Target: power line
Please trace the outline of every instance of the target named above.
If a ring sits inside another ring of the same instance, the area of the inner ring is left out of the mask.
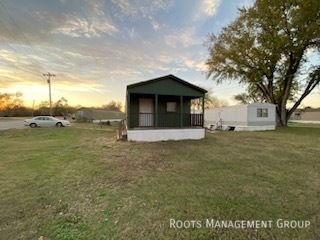
[[[4,30],[8,32],[15,41],[20,45],[22,49],[24,49],[27,54],[28,54],[28,53],[20,41],[17,39],[15,37],[3,23],[3,21],[2,23],[0,19],[0,24],[4,29]],[[7,46],[17,54],[19,54],[19,51],[9,43],[6,44],[8,44]],[[30,71],[34,72],[38,72],[40,76],[42,73],[39,71],[31,70],[30,68]],[[39,64],[40,66],[42,65],[38,62],[35,62],[35,59],[31,59],[34,63]],[[26,67],[23,68],[27,69]]]
[[[4,23],[0,20],[0,24],[3,28],[15,41],[21,48],[22,49],[27,53],[25,54],[29,54],[29,52],[21,42],[22,41],[19,41],[13,33],[8,29]],[[20,54],[18,50],[9,43],[6,44],[8,44],[7,46],[11,49],[17,54]],[[26,68],[28,67],[24,67],[22,68],[27,69],[31,71],[31,72],[35,72],[40,76],[43,74],[39,71],[32,69]],[[38,64],[39,66],[43,65],[38,61],[35,60],[37,59],[30,59],[33,63]]]
[[[3,8],[11,20],[17,28],[25,40],[26,42],[37,56],[40,58],[42,57],[35,51],[35,50],[32,46],[29,41],[25,35],[22,31],[18,24],[16,22],[11,15],[5,6],[2,2],[1,0],[0,3],[0,4]]]
[[[6,25],[5,22],[1,21],[1,19],[0,18],[0,23],[5,31],[9,34],[12,38],[21,48],[21,49],[25,51],[25,53],[29,55],[29,54],[33,55],[26,47],[26,46]],[[10,14],[6,7],[5,6],[0,0],[0,4],[2,7],[6,12],[6,13],[18,29],[25,40],[26,42],[37,56],[41,59],[42,57],[37,53],[28,40],[24,34],[19,26]],[[42,63],[40,62],[36,59],[32,57],[30,60],[30,61],[39,66],[42,67]],[[39,71],[34,69],[30,69],[25,66],[23,68],[31,71],[37,73],[37,75],[41,76],[43,74]],[[12,44],[8,43],[8,47],[12,49],[15,53],[19,54],[19,50],[12,46]]]
[[[12,35],[11,36],[22,48],[26,50],[23,45],[14,35],[14,34],[11,33],[11,32],[1,20],[0,21],[1,25],[3,26],[5,30],[10,34],[8,35]],[[16,49],[15,52],[17,52]]]

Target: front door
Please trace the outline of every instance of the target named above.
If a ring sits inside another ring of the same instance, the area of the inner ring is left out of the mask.
[[[142,127],[153,127],[154,125],[154,102],[152,98],[140,98],[139,101],[139,126]]]

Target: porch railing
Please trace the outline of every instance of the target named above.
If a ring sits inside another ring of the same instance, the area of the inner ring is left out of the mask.
[[[161,113],[157,114],[158,121],[157,122],[157,127],[180,127],[203,126],[203,114],[191,114],[187,113],[182,115],[182,117],[180,113]],[[156,120],[155,122],[156,115],[153,113],[139,113],[141,114],[131,115],[130,120],[130,127],[155,127],[156,125]]]
[[[153,113],[140,113],[138,116],[138,122],[140,127],[153,127],[154,125],[154,118],[155,114]]]
[[[191,126],[203,126],[203,114],[190,114]]]
[[[127,138],[127,128],[126,121],[127,119],[125,118],[123,119],[119,122],[118,129],[117,139],[120,140],[126,140]]]

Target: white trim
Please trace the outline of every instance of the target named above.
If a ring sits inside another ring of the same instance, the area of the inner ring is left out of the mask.
[[[307,123],[316,124],[320,124],[320,121],[316,121],[306,120],[289,120],[289,122],[296,123]]]
[[[110,122],[119,122],[123,119],[102,119],[100,120],[93,120],[90,122],[94,123],[107,122],[109,121]]]
[[[199,128],[195,129],[161,129],[139,130],[128,130],[127,133],[128,141],[137,141],[154,142],[159,141],[176,140],[197,139],[195,140],[202,139],[205,137],[205,129],[203,128]]]

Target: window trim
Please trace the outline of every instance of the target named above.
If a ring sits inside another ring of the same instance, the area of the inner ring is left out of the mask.
[[[268,118],[269,114],[268,113],[268,108],[257,108],[257,118]]]
[[[166,112],[171,113],[177,113],[178,111],[178,103],[173,101],[170,101],[166,102]]]

